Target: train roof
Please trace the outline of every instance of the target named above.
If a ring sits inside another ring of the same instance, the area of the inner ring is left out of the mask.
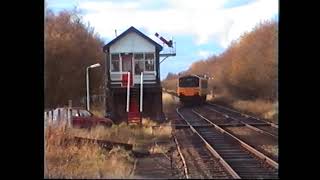
[[[189,75],[184,75],[179,77],[180,80],[180,78],[189,77],[197,77],[203,79],[207,78],[203,75],[191,74],[187,74]]]

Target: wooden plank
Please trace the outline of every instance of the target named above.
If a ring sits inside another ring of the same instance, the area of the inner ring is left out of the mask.
[[[115,142],[104,140],[100,140],[87,138],[79,137],[74,137],[71,139],[69,139],[69,142],[84,143],[95,143],[106,149],[110,150],[111,149],[115,146],[119,146],[122,147],[127,150],[132,150],[133,146],[132,144],[128,144],[124,143]]]

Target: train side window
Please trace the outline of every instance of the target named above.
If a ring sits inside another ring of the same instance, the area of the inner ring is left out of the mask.
[[[143,73],[144,69],[144,60],[143,53],[137,53],[135,54],[134,54],[135,70],[135,74],[137,75],[141,74],[142,71]]]
[[[206,80],[202,80],[201,83],[201,87],[203,88],[207,88],[207,81]]]
[[[145,70],[148,71],[154,71],[154,67],[155,65],[154,60],[155,62],[154,53],[146,53],[145,56]]]
[[[114,72],[119,72],[120,70],[120,58],[118,53],[116,54],[111,54],[111,71]]]

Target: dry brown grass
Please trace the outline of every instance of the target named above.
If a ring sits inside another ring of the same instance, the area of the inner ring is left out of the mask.
[[[226,91],[222,92],[224,93],[217,94],[212,101],[218,104],[229,106],[234,109],[247,114],[261,118],[276,123],[278,122],[278,101],[268,101],[259,99],[255,100],[239,100],[234,97],[229,93]]]
[[[104,117],[104,113],[99,110],[91,110],[91,111],[96,117],[103,118]]]
[[[234,108],[242,112],[243,112],[255,115],[256,116],[261,117],[267,120],[272,121],[277,121],[278,107],[278,103],[274,103],[269,101],[260,100],[250,101],[246,101],[240,100],[233,103],[232,104],[233,108]]]
[[[213,102],[224,105],[227,104],[232,104],[235,100],[227,90],[225,90],[221,91],[218,95],[217,93],[214,94],[214,98],[212,100]]]
[[[162,93],[163,109],[164,113],[167,113],[172,112],[179,103],[179,99],[177,97],[173,96],[170,94],[164,92]]]
[[[95,105],[97,106],[92,106],[90,110],[94,115],[98,117],[103,118],[105,113],[104,111],[104,107],[101,105],[99,106]]]
[[[250,136],[252,135],[252,131],[247,131],[245,130],[241,127],[231,127],[229,128],[225,128],[229,130],[234,134],[238,136]]]
[[[103,149],[96,144],[89,143],[77,144],[73,143],[65,144],[65,139],[73,136],[71,129],[68,129],[64,126],[53,127],[53,126],[46,127],[45,136],[45,177],[48,178],[125,178],[129,177],[133,167],[134,160],[131,153],[119,147],[115,147],[110,151]]]
[[[278,156],[278,146],[270,145],[264,145],[260,146],[260,147],[269,153],[275,156]]]
[[[152,142],[159,139],[169,139],[171,136],[171,132],[172,130],[170,122],[160,125],[156,122],[149,119],[142,119],[142,126],[131,126],[124,122],[118,125],[114,124],[111,128],[107,128],[100,126],[93,128],[89,131],[85,129],[69,129],[71,135],[87,138],[115,141],[117,142],[133,144],[145,143]]]
[[[93,128],[90,130],[84,129],[68,128],[64,125],[56,126],[47,126],[45,132],[45,156],[46,162],[45,177],[50,178],[126,178],[130,177],[134,162],[133,157],[131,153],[119,147],[115,147],[110,151],[102,149],[97,145],[89,144],[65,144],[65,140],[74,136],[95,139],[105,140],[118,142],[132,144],[135,151],[142,151],[149,152],[152,147],[154,150],[154,142],[161,140],[161,141],[170,139],[172,130],[170,122],[161,125],[149,119],[143,119],[143,123],[142,126],[129,126],[125,123],[123,123],[107,128],[100,126]],[[162,146],[161,152],[166,152],[166,147]],[[156,149],[157,153],[160,150]]]
[[[171,147],[172,149],[173,144],[167,143],[163,144],[159,144],[155,143],[154,145],[149,148],[149,153],[154,154],[163,153],[161,154],[166,154],[170,149]]]
[[[163,87],[168,90],[170,91],[174,91],[175,93],[177,86],[177,79],[178,77],[173,78],[175,79],[167,79],[163,81],[162,82],[162,87]]]

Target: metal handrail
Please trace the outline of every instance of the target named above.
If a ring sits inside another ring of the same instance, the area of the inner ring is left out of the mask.
[[[141,72],[140,83],[140,112],[144,111],[143,110],[142,106],[143,108],[143,72]]]
[[[130,72],[128,72],[128,76],[127,87],[127,102],[126,106],[127,104],[126,111],[129,112],[129,105],[130,91],[130,84],[131,84],[130,80],[131,76],[130,78]]]

